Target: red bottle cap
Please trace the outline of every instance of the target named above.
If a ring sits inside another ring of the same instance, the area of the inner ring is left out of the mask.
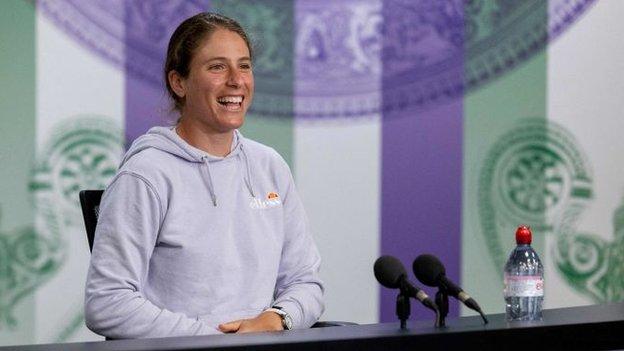
[[[516,243],[519,245],[527,244],[531,244],[532,238],[532,233],[530,227],[526,226],[522,225],[524,226],[519,226],[516,232]]]

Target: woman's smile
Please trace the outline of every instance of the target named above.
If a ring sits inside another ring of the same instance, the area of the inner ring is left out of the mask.
[[[240,95],[228,95],[226,96],[218,97],[217,102],[227,110],[230,111],[240,111],[242,108],[242,103],[244,100],[244,96]]]

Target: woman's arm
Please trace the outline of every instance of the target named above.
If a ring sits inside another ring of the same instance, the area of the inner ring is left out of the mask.
[[[144,297],[143,289],[149,266],[150,258],[155,246],[159,230],[164,214],[158,194],[148,181],[139,175],[131,172],[120,172],[104,193],[101,203],[92,256],[86,283],[85,300],[85,317],[87,327],[96,333],[112,338],[139,338],[190,335],[217,333],[216,330],[193,318],[158,307]]]
[[[324,289],[323,284],[319,277],[319,272],[321,259],[315,243],[309,232],[307,220],[302,203],[297,192],[288,167],[284,161],[284,166],[288,172],[289,183],[286,192],[283,197],[284,215],[284,225],[285,237],[276,285],[274,305],[280,307],[291,316],[294,328],[304,328],[311,327],[319,318],[324,310],[324,301],[323,297]]]

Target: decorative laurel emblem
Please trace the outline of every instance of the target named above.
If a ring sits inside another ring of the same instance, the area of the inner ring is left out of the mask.
[[[479,182],[479,215],[482,232],[485,236],[488,249],[496,267],[504,267],[506,253],[504,249],[510,235],[518,224],[527,223],[533,226],[537,232],[556,236],[556,245],[552,252],[558,269],[564,279],[576,290],[591,297],[597,302],[618,301],[624,298],[624,204],[617,209],[614,218],[616,232],[614,242],[609,242],[596,235],[578,232],[576,228],[579,217],[592,199],[592,179],[588,162],[575,138],[561,126],[556,123],[541,119],[520,120],[518,126],[502,136],[491,148],[481,170]]]
[[[521,223],[529,223],[538,231],[556,231],[568,220],[569,211],[584,207],[586,202],[591,196],[591,180],[586,159],[576,145],[575,139],[558,124],[540,119],[523,120],[519,127],[502,136],[493,146],[488,156],[481,173],[479,186],[480,216],[486,229],[493,237],[487,239],[496,241],[497,237],[494,233],[503,229],[497,226],[507,222],[509,226],[504,233],[512,233],[515,226]],[[503,222],[496,224],[489,219],[492,215]],[[495,254],[500,260],[505,253],[499,252]],[[492,247],[495,252],[503,249],[497,244],[498,248]],[[496,261],[501,268],[505,261]]]
[[[528,223],[538,232],[557,232],[573,226],[572,222],[591,196],[591,177],[585,157],[577,146],[574,138],[558,124],[541,119],[527,119],[519,122],[518,127],[505,134],[492,146],[481,171],[479,182],[479,216],[488,247],[496,266],[503,267],[506,253],[504,249],[509,233],[513,233],[516,226],[523,223]]]
[[[613,241],[608,241],[597,235],[588,233],[562,233],[558,238],[555,254],[557,267],[566,281],[577,291],[589,296],[597,303],[616,302],[624,300],[624,200],[614,213],[614,237]]]
[[[255,40],[258,54],[255,69],[257,76],[256,97],[251,112],[258,116],[275,117],[292,117],[294,108],[298,117],[350,117],[415,107],[425,108],[441,101],[458,97],[495,79],[532,57],[567,28],[592,4],[595,0],[530,0],[520,1],[498,0],[399,0],[384,2],[377,0],[355,1],[305,1],[295,3],[282,0],[261,1],[216,0],[211,2],[211,9],[238,19]],[[39,0],[39,9],[70,35],[103,57],[157,88],[162,88],[161,69],[169,33],[185,18],[207,9],[204,1],[194,0],[96,2],[69,0]]]
[[[64,121],[55,128],[44,148],[38,152],[37,160],[31,176],[30,189],[36,210],[35,227],[22,229],[11,233],[0,233],[0,325],[15,326],[18,322],[13,313],[13,308],[21,299],[30,294],[57,273],[70,253],[66,251],[67,243],[66,233],[70,227],[82,227],[82,222],[78,199],[78,191],[85,189],[103,189],[115,173],[123,150],[121,129],[109,118],[101,116],[79,116]],[[72,334],[65,329],[66,336]]]
[[[31,293],[34,289],[53,275],[59,267],[61,259],[55,250],[55,243],[48,239],[38,236],[32,227],[28,227],[11,232],[0,234],[0,326],[16,327],[18,323],[17,319],[13,312],[15,305],[23,298]]]

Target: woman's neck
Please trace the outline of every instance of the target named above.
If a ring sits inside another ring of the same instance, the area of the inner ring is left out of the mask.
[[[233,130],[225,132],[217,132],[209,129],[199,123],[194,122],[190,119],[182,118],[176,128],[177,134],[185,141],[192,146],[215,156],[224,157],[230,153],[233,140]]]

